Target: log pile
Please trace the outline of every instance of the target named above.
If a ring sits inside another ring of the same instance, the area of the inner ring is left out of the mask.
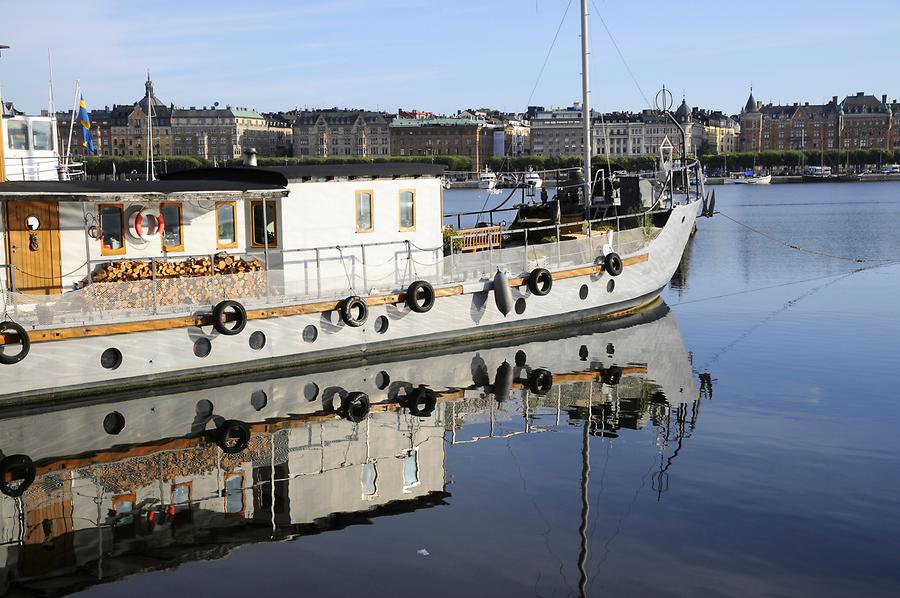
[[[156,279],[206,276],[224,274],[239,274],[264,270],[262,265],[257,259],[246,259],[223,254],[218,254],[212,260],[208,257],[192,258],[180,262],[166,261],[156,261]],[[148,280],[153,278],[153,267],[150,261],[124,260],[106,263],[95,271],[92,275],[92,282],[123,282],[139,280]]]
[[[97,269],[91,276],[92,283],[84,290],[92,307],[103,310],[116,309],[148,308],[181,305],[214,304],[226,298],[260,297],[265,295],[266,278],[262,263],[257,260],[220,254],[212,257],[192,258],[181,261],[156,261],[156,279],[153,283],[153,266],[149,261],[125,260],[107,263]]]

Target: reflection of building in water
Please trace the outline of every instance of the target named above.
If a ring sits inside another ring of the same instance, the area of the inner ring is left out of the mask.
[[[0,471],[0,490],[21,497],[0,495],[0,593],[11,588],[65,592],[142,571],[169,567],[188,560],[219,558],[236,546],[339,528],[378,516],[444,504],[445,445],[542,432],[556,426],[585,425],[588,434],[613,438],[623,429],[655,426],[661,439],[660,467],[653,488],[664,486],[674,447],[692,430],[699,408],[692,370],[674,319],[664,306],[632,317],[623,327],[601,323],[568,337],[559,331],[518,344],[487,344],[456,354],[419,353],[407,359],[324,371],[292,372],[291,377],[243,381],[224,388],[198,388],[178,393],[28,412],[0,420],[0,470],[17,454],[28,455],[35,468],[18,476]],[[365,392],[372,400],[363,411],[350,413],[351,397]]]
[[[364,521],[371,517],[440,504],[444,497],[444,422],[439,412],[426,420],[396,411],[373,413],[358,424],[332,419],[253,434],[246,449],[238,454],[225,454],[214,444],[198,438],[181,438],[101,453],[88,458],[70,458],[39,465],[35,481],[21,498],[1,497],[0,508],[0,590],[16,586],[37,589],[48,585],[68,592],[87,585],[144,570],[163,568],[196,558],[220,557],[239,544],[294,536]]]

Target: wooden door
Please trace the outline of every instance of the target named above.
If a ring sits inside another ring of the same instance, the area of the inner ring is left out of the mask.
[[[59,221],[59,207],[57,202],[12,200],[7,202],[6,219],[9,263],[15,268],[14,278],[16,292],[31,294],[44,295],[61,293],[61,267]]]

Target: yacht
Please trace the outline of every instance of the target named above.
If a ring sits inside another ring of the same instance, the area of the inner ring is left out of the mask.
[[[493,190],[497,184],[497,175],[486,166],[479,174],[478,185],[479,189],[488,189]]]

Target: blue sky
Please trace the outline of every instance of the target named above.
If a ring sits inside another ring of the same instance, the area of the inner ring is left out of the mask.
[[[524,110],[535,87],[532,104],[560,107],[580,99],[579,0],[573,0],[537,88],[537,77],[569,0],[332,0],[328,2],[165,0],[142,3],[100,0],[26,2],[1,0],[0,44],[13,46],[0,57],[0,77],[4,98],[14,100],[19,108],[33,113],[47,106],[47,48],[52,49],[57,108],[70,106],[76,78],[80,80],[89,107],[133,102],[141,96],[148,66],[162,101],[184,106],[220,103],[270,110],[310,107],[414,108],[449,113],[465,107],[492,107],[507,111]],[[599,10],[649,100],[663,83],[693,105],[736,112],[745,101],[751,81],[758,100],[779,102],[820,101],[860,91],[900,97],[897,44],[900,27],[900,0],[870,0],[855,11],[852,3],[823,0],[693,0],[686,2],[592,0],[591,13]],[[593,106],[605,110],[647,107],[596,15],[591,22]]]

